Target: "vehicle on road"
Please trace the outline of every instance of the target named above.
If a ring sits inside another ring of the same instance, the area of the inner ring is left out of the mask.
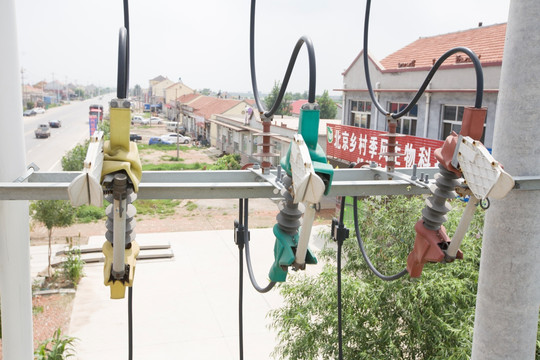
[[[184,144],[188,144],[192,141],[190,137],[175,133],[170,133],[165,135],[161,136],[161,139],[168,142],[175,144],[178,142],[179,143]]]
[[[48,124],[40,124],[36,130],[34,131],[36,138],[46,138],[50,137],[51,133],[50,134],[50,129]]]
[[[166,145],[171,145],[174,143],[167,141],[166,141],[159,137],[151,137],[148,144],[151,145],[157,144],[157,145],[161,144]]]
[[[139,116],[133,116],[131,122],[132,124],[141,123],[143,122],[143,117]]]
[[[142,140],[142,136],[134,133],[130,133],[130,141],[135,141],[135,142],[139,140]]]
[[[23,112],[23,116],[35,116],[36,114],[37,113],[33,110],[35,109],[28,109]]]
[[[149,121],[150,124],[153,125],[157,124],[161,124],[163,120],[161,118],[157,117],[151,117]]]
[[[45,109],[44,109],[40,107],[37,107],[32,110],[37,114],[41,114],[45,113]]]
[[[174,121],[170,121],[165,123],[166,125],[167,131],[171,132],[175,132],[185,135],[185,131],[186,131],[185,127],[178,122]]]
[[[53,121],[49,121],[49,126],[52,128],[57,128],[61,127],[61,121],[59,120],[51,120]]]

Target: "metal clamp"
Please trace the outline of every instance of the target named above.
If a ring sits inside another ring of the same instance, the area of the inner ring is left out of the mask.
[[[32,161],[27,167],[26,173],[22,175],[13,181],[15,183],[21,183],[27,180],[34,172],[39,171],[40,168],[34,163]]]

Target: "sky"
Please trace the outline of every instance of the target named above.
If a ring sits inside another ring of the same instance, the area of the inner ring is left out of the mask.
[[[188,86],[194,89],[208,88],[214,91],[247,92],[252,90],[249,60],[249,30],[250,0],[201,0],[193,1],[171,0],[133,0],[129,2],[130,20],[130,88],[137,84],[146,89],[150,80],[160,74],[176,82],[179,78]],[[55,80],[85,85],[116,86],[119,29],[123,24],[123,0],[15,0],[16,5],[19,46],[19,61],[23,70],[23,83]],[[332,90],[342,87],[342,74],[362,49],[365,0],[258,0],[256,8],[255,53],[258,88],[262,92],[269,92],[276,81],[282,81],[292,51],[298,39],[305,34],[312,39],[316,55],[317,95],[328,89],[333,96],[342,94]],[[477,27],[480,21],[484,26],[507,22],[510,0],[455,0],[451,2],[438,0],[372,0],[369,34],[369,53],[379,60],[421,37],[438,35]],[[288,89],[292,92],[304,92],[308,87],[308,71],[307,52],[304,46],[299,55]]]

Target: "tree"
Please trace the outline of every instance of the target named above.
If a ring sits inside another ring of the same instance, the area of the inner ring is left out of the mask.
[[[477,210],[469,231],[461,247],[464,252],[464,259],[450,264],[427,264],[420,279],[412,280],[406,276],[394,282],[384,282],[373,275],[363,260],[355,238],[345,240],[342,280],[344,359],[468,359],[471,349],[483,219],[483,212]],[[274,353],[290,360],[298,359],[337,358],[337,338],[336,279],[335,250],[325,250],[321,256],[330,262],[318,276],[297,275],[281,286],[281,292],[284,297],[284,306],[271,312],[272,326],[278,330],[280,343]],[[414,224],[419,218],[423,203],[422,198],[398,196],[392,199],[385,197],[374,197],[363,200],[359,211],[361,234],[371,259],[383,273],[389,274],[397,272],[403,268],[414,239]],[[449,220],[445,225],[451,237],[462,213],[455,210],[449,213]],[[453,205],[461,209],[464,207],[456,201]]]
[[[209,88],[205,88],[199,91],[202,95],[209,96],[211,94],[211,90]]]
[[[74,221],[75,210],[68,201],[62,200],[39,200],[34,202],[30,206],[30,214],[33,219],[44,224],[48,231],[48,276],[51,276],[51,254],[52,232],[55,227],[66,227],[71,225]]]
[[[286,93],[283,98],[281,103],[275,113],[277,115],[291,115],[291,107],[292,93]],[[274,81],[274,86],[271,92],[265,99],[265,103],[268,111],[271,107],[272,108],[278,97],[279,92],[282,84],[278,81]]]
[[[82,171],[84,167],[84,160],[85,160],[89,144],[87,140],[84,144],[78,144],[64,155],[61,160],[61,163],[63,171]]]
[[[133,95],[134,97],[138,97],[142,95],[142,90],[140,85],[136,84],[133,89]]]
[[[316,99],[320,107],[320,118],[325,119],[335,119],[337,112],[337,106],[334,101],[330,98],[327,90],[325,90],[322,96]]]

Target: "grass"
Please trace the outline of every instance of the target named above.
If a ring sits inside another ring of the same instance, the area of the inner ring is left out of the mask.
[[[138,144],[138,147],[139,151],[144,150],[176,150],[176,144],[169,144],[171,145],[163,144],[154,144],[150,145],[146,144]],[[179,149],[184,152],[189,150],[196,149],[198,148],[196,148],[188,147],[190,146],[179,145]]]
[[[198,205],[192,202],[193,201],[188,201],[185,206],[185,207],[188,211],[192,211],[196,209],[197,209]]]
[[[105,208],[108,203],[102,207],[98,207],[90,205],[83,205],[76,208],[76,213],[75,215],[77,223],[88,223],[97,221],[102,219],[106,216],[105,212]]]
[[[207,168],[210,164],[196,162],[196,163],[187,164],[181,163],[173,163],[151,164],[145,164],[141,167],[143,171],[164,171],[187,170],[197,170]]]
[[[137,210],[137,215],[158,215],[161,217],[165,217],[169,216],[174,215],[176,206],[180,204],[178,200],[163,199],[165,200],[138,200],[133,203]]]
[[[185,161],[185,159],[176,157],[176,156],[167,155],[163,155],[159,158],[163,161]]]

